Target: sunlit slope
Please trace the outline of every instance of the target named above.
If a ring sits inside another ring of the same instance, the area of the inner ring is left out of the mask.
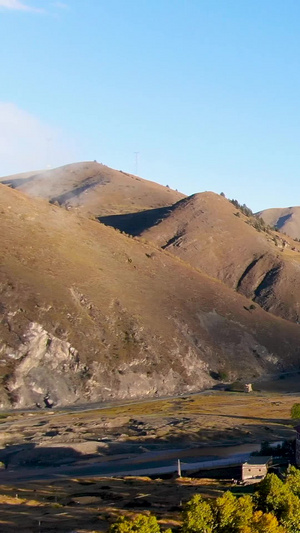
[[[251,302],[223,284],[194,269],[169,253],[124,235],[97,222],[50,204],[41,199],[33,199],[5,186],[0,186],[1,239],[0,301],[1,323],[1,405],[25,406],[40,403],[47,394],[56,405],[112,398],[127,398],[168,394],[201,389],[213,383],[211,376],[225,370],[229,379],[244,378],[299,365],[300,330],[298,326],[267,313],[258,307],[250,309]]]
[[[124,172],[115,170],[96,162],[82,162],[68,165],[51,170],[28,173],[1,178],[2,183],[18,189],[32,196],[42,197],[50,201],[69,208],[74,209],[88,215],[100,216],[118,213],[125,213],[147,209],[168,206],[180,200],[184,195],[167,187],[158,184]]]
[[[167,210],[157,223],[141,232],[144,237],[193,265],[202,269],[208,274],[221,280],[229,286],[252,299],[271,312],[296,322],[300,321],[300,262],[299,244],[288,237],[264,227],[253,217],[247,217],[230,202],[221,196],[210,192],[206,192],[183,199],[171,208]]]
[[[300,209],[299,205],[294,207],[282,208],[274,208],[263,210],[257,214],[262,217],[267,224],[274,226],[291,237],[299,239],[300,237]]]

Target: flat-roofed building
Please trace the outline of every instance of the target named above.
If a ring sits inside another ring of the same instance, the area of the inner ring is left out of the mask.
[[[268,468],[272,462],[272,458],[270,457],[258,456],[254,456],[249,458],[246,462],[242,464],[242,481],[259,481],[265,477],[268,472]]]

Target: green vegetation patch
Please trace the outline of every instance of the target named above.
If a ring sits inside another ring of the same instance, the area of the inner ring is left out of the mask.
[[[180,528],[180,533],[300,533],[300,471],[294,467],[290,467],[285,480],[281,480],[274,474],[270,474],[259,484],[257,492],[253,495],[247,494],[239,497],[228,491],[216,499],[205,499],[199,494],[194,495],[183,508],[182,515],[182,524]],[[162,530],[155,516],[138,515],[132,520],[122,517],[110,527],[109,533],[127,533],[137,531],[144,533],[160,533]],[[173,530],[167,529],[168,533]]]
[[[300,419],[300,403],[296,403],[292,406],[291,411],[291,418],[294,419]]]

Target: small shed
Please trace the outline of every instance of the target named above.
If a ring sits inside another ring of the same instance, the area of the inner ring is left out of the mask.
[[[272,464],[272,457],[258,456],[254,456],[249,458],[246,462],[242,464],[242,481],[246,481],[257,482],[263,479],[266,475],[268,471],[268,467]]]

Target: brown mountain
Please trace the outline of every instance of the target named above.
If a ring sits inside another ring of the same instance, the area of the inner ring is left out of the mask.
[[[300,329],[298,325],[274,316],[257,306],[251,307],[251,301],[219,281],[191,266],[175,255],[169,240],[177,235],[178,246],[186,228],[177,222],[164,233],[157,246],[122,234],[93,220],[51,204],[42,199],[34,199],[0,184],[1,250],[0,288],[1,384],[1,406],[30,406],[36,403],[53,402],[57,405],[111,398],[123,398],[171,394],[208,387],[219,374],[225,372],[230,380],[239,377],[248,379],[255,375],[297,366],[299,362]],[[232,248],[232,229],[238,221],[229,205],[218,199],[219,219],[215,221],[227,240],[219,250],[220,258],[227,254],[226,247]],[[172,213],[190,203],[192,217],[198,218],[198,197],[182,201]],[[206,215],[207,232],[200,236],[207,250],[210,234],[213,244],[219,231],[212,232],[211,223]],[[233,226],[223,227],[222,217],[223,205]],[[174,248],[192,248],[196,243],[184,242],[178,247]],[[214,261],[210,255],[211,273],[215,275]],[[246,230],[256,231],[239,220]],[[233,279],[228,268],[227,282]],[[240,249],[247,244],[240,239]],[[260,235],[263,243],[266,236]]]
[[[102,216],[117,213],[127,213],[168,206],[180,200],[184,195],[167,187],[158,184],[121,171],[117,171],[96,162],[82,162],[68,165],[54,169],[10,176],[1,178],[0,182],[22,191],[29,195],[45,198],[51,202],[77,211],[87,215]]]
[[[144,217],[142,213],[128,215],[101,217],[101,221],[130,233],[134,230],[134,235],[141,235],[156,245],[200,269],[251,299],[267,310],[282,317],[296,322],[300,321],[299,303],[300,299],[300,261],[299,244],[287,237],[271,230],[255,217],[246,215],[229,201],[215,193],[207,192],[185,198],[169,208],[147,211]]]
[[[282,232],[286,234],[295,239],[300,239],[300,206],[295,207],[266,209],[258,213],[258,216],[262,217],[264,221],[268,224],[277,228]]]

